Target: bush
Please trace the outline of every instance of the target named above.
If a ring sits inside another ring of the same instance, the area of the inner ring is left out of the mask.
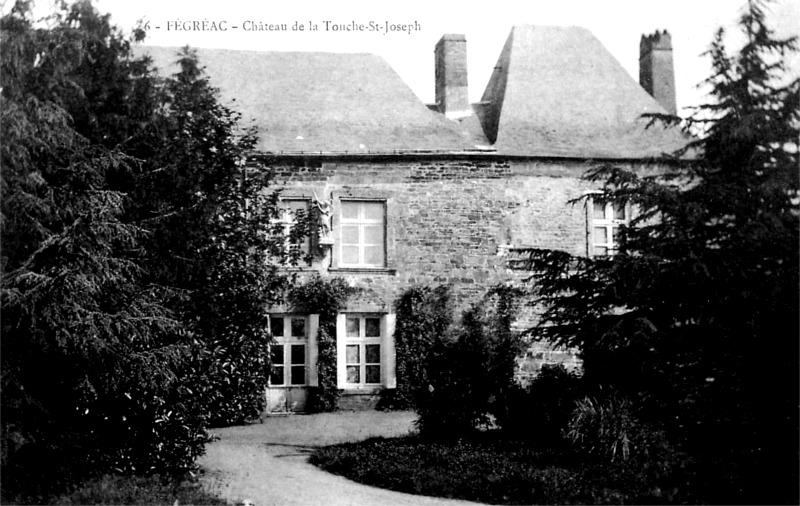
[[[527,389],[518,388],[512,396],[509,405],[509,418],[505,427],[510,437],[552,445],[557,445],[562,441],[575,407],[575,403],[581,396],[583,389],[581,376],[577,372],[568,371],[563,364],[545,364]]]
[[[395,409],[406,409],[415,407],[430,385],[427,369],[431,351],[435,343],[445,335],[452,322],[452,311],[450,305],[450,289],[446,286],[432,287],[414,287],[407,290],[398,298],[395,304],[397,318],[395,331],[397,387],[388,402]]]
[[[517,291],[507,287],[499,287],[490,291],[481,303],[476,304],[464,314],[460,328],[451,336],[444,336],[434,343],[426,367],[430,383],[427,394],[423,393],[417,408],[419,416],[417,425],[422,435],[437,437],[460,437],[479,430],[506,423],[509,418],[508,401],[514,389],[514,369],[522,344],[519,334],[511,330],[511,325],[517,309]]]
[[[602,401],[587,397],[579,400],[569,422],[567,436],[578,452],[608,462],[635,460],[657,459],[667,446],[663,433],[640,421],[630,400],[613,395]]]
[[[336,410],[338,406],[339,392],[337,383],[336,366],[336,346],[335,337],[330,332],[330,325],[320,325],[318,336],[318,360],[317,364],[318,374],[318,386],[308,388],[308,399],[306,405],[306,412],[311,413],[331,412]]]

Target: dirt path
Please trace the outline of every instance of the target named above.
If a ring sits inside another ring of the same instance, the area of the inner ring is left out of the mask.
[[[308,463],[308,457],[315,447],[351,441],[357,441],[376,436],[402,436],[411,430],[416,415],[408,412],[344,412],[314,415],[295,415],[267,418],[260,424],[212,430],[221,439],[207,446],[207,454],[198,461],[206,471],[201,480],[204,487],[232,503],[249,500],[256,506],[324,505],[329,506],[362,505],[392,505],[451,506],[476,504],[468,502],[410,495],[362,485],[325,472]]]

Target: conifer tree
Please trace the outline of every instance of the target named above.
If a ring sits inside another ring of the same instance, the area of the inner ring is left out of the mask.
[[[69,481],[85,469],[128,472],[174,471],[191,467],[204,450],[209,424],[232,423],[254,417],[262,409],[268,368],[265,305],[286,287],[286,279],[278,275],[278,265],[286,260],[285,238],[276,226],[277,196],[267,192],[268,170],[244,170],[255,140],[251,132],[239,128],[239,116],[221,103],[191,51],[176,54],[180,69],[174,77],[159,77],[148,61],[134,56],[131,46],[144,35],[137,29],[130,38],[117,29],[86,0],[63,6],[42,24],[33,21],[30,3],[20,1],[0,20],[2,201],[2,354],[2,467],[4,496],[11,487]]]
[[[604,164],[585,175],[601,192],[575,202],[628,202],[637,212],[629,225],[620,231],[618,254],[608,257],[576,258],[561,252],[532,250],[519,260],[518,266],[538,271],[532,280],[547,308],[539,325],[530,332],[539,338],[578,348],[584,361],[586,382],[637,400],[642,417],[666,430],[672,440],[704,463],[724,495],[711,500],[734,501],[796,502],[798,453],[798,295],[799,277],[798,139],[800,124],[800,80],[788,81],[783,56],[796,49],[796,39],[776,39],[765,23],[766,2],[749,0],[739,21],[746,43],[736,54],[729,54],[722,29],[716,35],[708,52],[713,70],[706,82],[711,91],[711,102],[697,108],[683,125],[694,135],[683,150],[664,162],[670,166],[658,175],[642,176],[613,164]],[[675,121],[673,117],[654,117],[658,120]]]
[[[34,28],[28,4],[19,2],[0,23],[2,30],[2,217],[3,266],[2,279],[2,455],[4,490],[15,485],[33,486],[71,479],[83,471],[99,468],[142,471],[189,466],[200,453],[207,438],[204,419],[181,385],[190,342],[184,325],[164,302],[171,290],[144,283],[145,272],[136,255],[148,230],[124,219],[128,196],[113,181],[131,177],[138,169],[138,161],[112,144],[101,132],[121,133],[110,127],[124,118],[125,110],[112,111],[111,103],[129,97],[141,77],[126,59],[131,44],[84,2],[52,15],[49,28]],[[89,61],[96,65],[94,78],[85,72]]]

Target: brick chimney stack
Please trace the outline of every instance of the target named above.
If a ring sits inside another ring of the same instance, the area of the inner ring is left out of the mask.
[[[472,111],[468,96],[466,37],[461,34],[445,34],[438,42],[435,47],[435,97],[439,112],[443,113],[450,118],[456,118],[470,115]]]
[[[640,85],[661,105],[671,114],[677,114],[673,57],[671,38],[670,34],[665,30],[661,32],[657,31],[651,35],[642,35],[640,42],[639,77]]]

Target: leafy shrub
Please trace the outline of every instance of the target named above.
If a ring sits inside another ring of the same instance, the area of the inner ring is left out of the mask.
[[[427,365],[429,380],[428,394],[421,397],[417,406],[418,419],[416,423],[421,434],[425,436],[438,437],[460,437],[471,433],[479,426],[484,425],[488,422],[487,413],[488,392],[485,385],[481,385],[478,371],[481,367],[475,364],[483,358],[480,350],[473,350],[451,338],[445,337],[435,343],[428,356]]]
[[[583,389],[581,376],[573,371],[568,371],[563,364],[545,364],[527,389],[518,388],[512,396],[509,405],[509,419],[505,427],[511,437],[553,445],[560,443],[575,409],[575,403],[581,396]]]
[[[397,409],[413,408],[430,384],[427,369],[430,354],[435,343],[445,335],[452,321],[452,311],[450,307],[450,289],[446,286],[432,287],[412,287],[402,293],[395,303],[396,313],[396,326],[395,331],[397,387],[392,395],[391,407]]]
[[[573,416],[569,422],[567,436],[579,453],[591,456],[607,462],[624,461],[635,458],[640,459],[657,459],[667,445],[663,433],[640,421],[630,400],[613,395],[602,401],[587,397],[577,401]]]
[[[599,402],[594,399],[587,397],[578,401],[573,417],[569,423],[568,437],[580,452],[600,457],[610,461],[628,459],[634,446],[633,437],[638,423],[633,415],[630,402],[626,399],[619,399],[615,397],[605,402]]]
[[[336,346],[335,337],[330,334],[329,326],[320,326],[318,337],[318,360],[317,364],[318,374],[318,386],[308,388],[308,398],[305,411],[311,413],[331,412],[337,410],[339,394],[337,382],[336,365]]]
[[[429,380],[428,392],[422,394],[417,410],[419,417],[417,424],[421,434],[427,436],[458,437],[495,424],[503,425],[509,418],[508,401],[514,389],[514,371],[522,343],[519,335],[510,328],[517,309],[517,291],[507,287],[497,287],[489,292],[482,302],[473,306],[463,316],[460,328],[450,336],[442,336],[432,347],[426,368]]]

